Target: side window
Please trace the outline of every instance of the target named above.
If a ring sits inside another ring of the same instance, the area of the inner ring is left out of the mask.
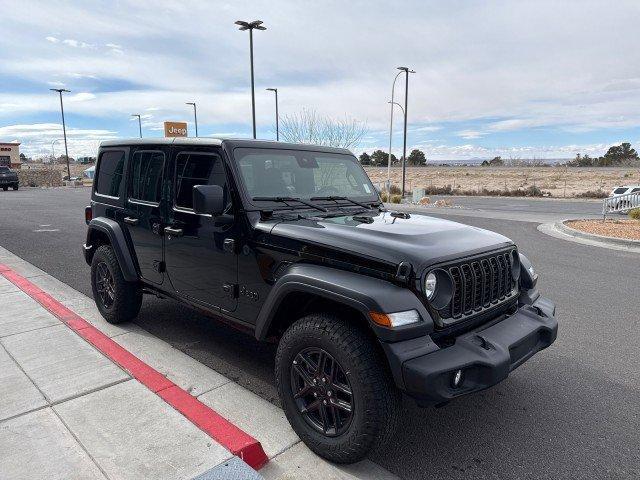
[[[155,203],[159,203],[161,198],[162,185],[164,161],[164,154],[161,152],[149,151],[136,152],[131,158],[130,163],[130,185],[129,198],[131,199]]]
[[[125,151],[106,151],[101,154],[98,164],[99,166],[98,170],[96,187],[95,191],[99,194],[114,197],[120,197],[123,176],[125,156]]]
[[[631,191],[631,193],[636,193],[640,192],[640,187],[636,187],[638,188],[633,188]]]
[[[188,153],[179,153],[176,158],[175,191],[175,206],[179,208],[193,209],[192,196],[193,187],[197,185],[218,185],[222,187],[225,193],[225,197],[228,198],[225,170],[222,159],[217,154],[195,153]]]

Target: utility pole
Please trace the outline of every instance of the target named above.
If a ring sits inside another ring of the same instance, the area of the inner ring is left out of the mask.
[[[66,132],[66,128],[64,112],[62,96],[62,92],[70,93],[70,90],[64,89],[49,89],[59,93],[61,112],[63,128],[63,133],[65,149],[66,165],[67,165],[68,179],[71,178],[68,152]]]

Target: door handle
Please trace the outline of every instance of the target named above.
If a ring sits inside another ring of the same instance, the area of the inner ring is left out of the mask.
[[[231,238],[225,238],[223,244],[223,251],[229,253],[234,253],[235,251],[235,240]]]
[[[125,217],[124,220],[125,223],[129,225],[135,226],[138,225],[139,221],[139,219],[131,217]]]
[[[165,227],[164,229],[164,233],[170,235],[174,236],[179,237],[183,235],[183,230],[181,229],[169,227]]]

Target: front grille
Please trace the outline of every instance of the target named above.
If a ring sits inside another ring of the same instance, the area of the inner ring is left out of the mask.
[[[453,284],[453,292],[452,299],[447,306],[437,311],[441,319],[461,320],[468,318],[489,309],[507,302],[517,296],[517,290],[514,286],[514,280],[512,274],[512,257],[514,250],[510,250],[472,259],[458,263],[438,267],[450,274]]]

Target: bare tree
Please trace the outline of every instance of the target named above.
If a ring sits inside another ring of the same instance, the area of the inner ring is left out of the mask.
[[[315,110],[303,109],[300,113],[284,116],[280,122],[280,135],[285,141],[293,143],[303,143],[346,148],[352,148],[358,144],[367,131],[366,123],[350,118],[336,119],[320,115]]]

